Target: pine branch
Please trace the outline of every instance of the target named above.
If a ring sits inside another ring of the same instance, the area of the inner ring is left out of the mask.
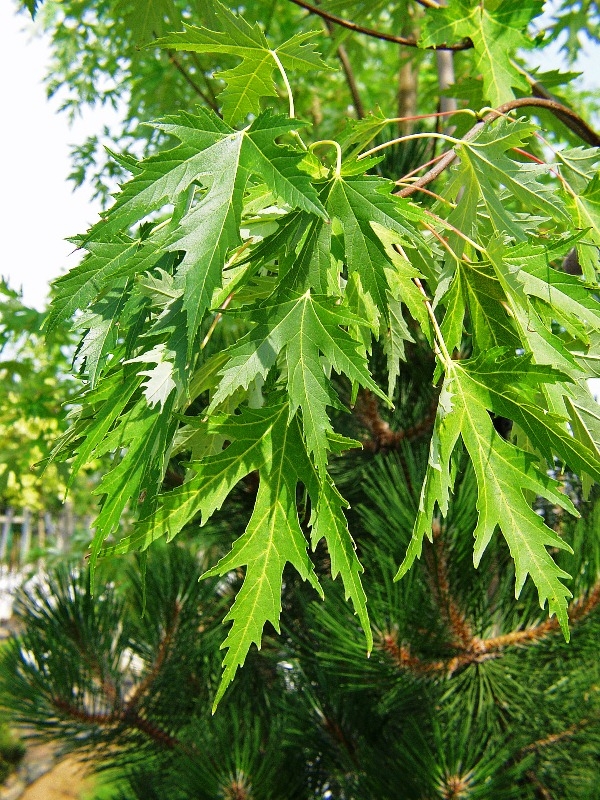
[[[158,646],[157,655],[152,666],[144,678],[137,687],[127,702],[126,713],[129,713],[138,706],[143,697],[149,690],[159,674],[169,650],[178,627],[179,618],[181,610],[181,605],[176,601],[174,605],[173,618]]]
[[[535,741],[522,748],[520,752],[524,755],[531,752],[555,745],[566,739],[572,738],[574,735],[589,724],[589,720],[584,719],[579,722],[572,725],[564,730],[554,734],[551,734],[541,739]]]
[[[543,785],[539,779],[532,770],[527,770],[526,775],[527,779],[532,783],[535,788],[538,795],[541,800],[555,800],[547,788]]]
[[[186,745],[146,717],[142,716],[137,710],[144,697],[151,689],[162,668],[177,631],[181,608],[180,604],[176,602],[171,622],[168,626],[158,646],[156,657],[148,672],[127,700],[117,694],[114,684],[103,679],[100,688],[108,706],[114,709],[108,713],[98,713],[77,707],[62,698],[53,697],[51,701],[55,708],[72,719],[85,724],[106,728],[122,725],[138,730],[160,746],[169,749],[190,750]],[[88,659],[88,654],[82,651],[82,657]],[[100,670],[99,663],[96,670]]]
[[[309,3],[304,0],[289,0],[293,3],[313,14],[317,15],[330,22],[358,33],[366,35],[382,40],[409,47],[420,48],[417,40],[385,33],[374,29],[365,27],[351,21],[332,14]],[[465,40],[461,42],[453,44],[441,44],[419,49],[436,50],[447,50],[456,51],[470,49],[474,46],[470,40]]]
[[[443,536],[444,529],[439,518],[433,520],[432,529],[433,539],[432,546],[425,551],[425,562],[430,572],[432,589],[442,617],[446,618],[450,631],[454,637],[453,646],[459,649],[468,649],[470,644],[473,640],[473,633],[465,614],[451,593],[448,565],[448,556]]]
[[[458,644],[453,645],[461,652],[451,658],[432,661],[425,661],[411,653],[409,646],[398,644],[396,631],[385,633],[381,638],[380,648],[388,653],[398,666],[421,676],[440,674],[450,675],[473,664],[501,657],[505,649],[511,647],[520,647],[538,642],[552,634],[560,632],[560,624],[555,616],[535,626],[494,637],[483,639],[473,635],[464,645]],[[569,619],[572,626],[586,617],[600,605],[600,581],[598,581],[588,595],[572,603],[569,609]],[[459,612],[454,620],[457,631],[465,632],[467,628],[461,628],[464,623]]]
[[[72,719],[87,725],[109,728],[123,723],[144,733],[159,745],[171,749],[179,748],[186,749],[181,742],[155,724],[142,717],[134,711],[130,711],[126,708],[121,711],[116,711],[108,714],[96,713],[77,707],[63,699],[55,697],[51,700],[55,708]]]
[[[435,420],[438,398],[434,397],[427,412],[419,421],[404,429],[392,430],[388,422],[383,419],[379,412],[379,402],[376,396],[369,390],[360,390],[355,410],[355,414],[358,420],[369,432],[369,438],[363,440],[363,449],[369,452],[387,452],[398,449],[403,441],[411,442],[421,437],[431,429]]]

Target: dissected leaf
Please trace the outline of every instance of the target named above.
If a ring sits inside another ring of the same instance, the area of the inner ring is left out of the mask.
[[[423,536],[431,537],[431,524],[436,504],[445,514],[453,482],[450,471],[450,458],[460,435],[473,465],[477,480],[479,517],[475,533],[474,561],[478,564],[496,528],[500,528],[515,562],[516,574],[516,593],[518,597],[528,574],[537,586],[541,607],[548,601],[550,613],[557,615],[564,633],[568,639],[567,598],[572,595],[560,580],[570,577],[557,566],[548,551],[548,546],[569,549],[567,544],[554,533],[532,509],[522,492],[530,490],[572,513],[577,513],[569,499],[560,490],[557,482],[537,469],[534,458],[503,439],[495,430],[488,412],[494,404],[487,396],[486,370],[479,374],[478,369],[495,364],[493,354],[469,366],[456,364],[446,378],[430,451],[429,462],[412,539],[397,577],[402,577],[421,552]],[[550,370],[540,371],[534,367],[530,377],[533,381],[558,379]],[[596,471],[600,470],[600,460],[589,452]],[[535,425],[541,423],[539,411]]]
[[[327,406],[339,407],[340,403],[331,387],[325,368],[324,357],[333,369],[385,399],[379,388],[371,378],[364,355],[359,352],[359,344],[344,330],[344,326],[361,324],[361,320],[346,310],[307,292],[273,308],[266,307],[253,315],[259,325],[229,351],[229,359],[223,370],[223,377],[210,405],[213,409],[240,387],[246,389],[257,376],[265,379],[281,352],[285,353],[287,372],[287,384],[291,415],[301,408],[304,434],[309,452],[314,456],[317,467],[323,471],[327,462],[328,434],[333,431],[328,417]]]
[[[600,234],[600,171],[590,181],[581,194],[572,193],[566,196],[566,202],[575,229],[585,231],[583,238],[578,241],[577,248],[578,257],[586,280],[593,283],[597,280],[597,275],[599,262]]]
[[[517,4],[510,0],[503,0],[499,3],[493,0],[454,0],[446,6],[428,12],[425,31],[420,44],[425,47],[448,43],[457,43],[465,38],[471,40],[475,49],[477,70],[482,74],[485,98],[495,107],[514,98],[513,87],[527,91],[529,87],[523,76],[511,62],[512,55],[516,50],[527,47],[531,43],[525,32],[530,22],[542,12],[543,0],[527,0]]]
[[[278,97],[273,75],[279,69],[277,59],[287,69],[302,72],[317,69],[327,69],[326,65],[315,50],[312,42],[318,34],[314,32],[299,33],[273,49],[258,24],[251,25],[242,17],[235,14],[216,0],[210,0],[220,31],[184,25],[184,32],[168,34],[154,43],[165,48],[203,53],[231,55],[242,59],[240,64],[232,69],[222,70],[216,74],[227,84],[222,93],[224,119],[231,125],[243,120],[250,114],[258,115],[261,110],[261,100],[265,97]]]
[[[253,643],[260,645],[264,624],[269,620],[278,630],[281,605],[282,572],[288,561],[320,592],[320,588],[307,552],[308,542],[301,528],[296,498],[297,485],[301,482],[307,487],[317,513],[313,520],[313,546],[324,536],[331,550],[333,577],[341,573],[347,593],[352,599],[367,636],[369,649],[372,643],[366,610],[366,599],[360,583],[360,567],[342,510],[344,502],[327,478],[319,478],[306,451],[297,417],[290,418],[290,408],[285,404],[261,409],[246,409],[241,415],[212,421],[206,431],[220,434],[230,442],[224,450],[192,465],[195,475],[180,487],[162,496],[155,511],[118,544],[105,549],[104,554],[143,550],[166,533],[169,541],[199,512],[202,524],[220,507],[237,483],[251,472],[258,471],[259,489],[253,512],[245,532],[234,544],[232,551],[203,576],[223,575],[242,566],[247,566],[245,581],[226,619],[234,623],[223,646],[229,649],[224,661],[225,670],[215,700],[215,707]]]

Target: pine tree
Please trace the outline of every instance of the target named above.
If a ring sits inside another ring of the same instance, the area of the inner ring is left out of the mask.
[[[292,3],[250,2],[242,14],[213,0],[205,5],[109,3],[102,19],[90,2],[42,6],[57,54],[56,81],[96,94],[94,59],[111,79],[131,71],[126,128],[150,107],[162,116],[141,139],[145,156],[117,155],[114,170],[130,174],[102,219],[75,242],[88,254],[79,266],[56,282],[48,330],[75,315],[82,386],[79,412],[53,453],[78,469],[94,458],[106,460],[88,568],[65,564],[18,600],[23,633],[8,646],[0,674],[3,701],[23,724],[93,757],[94,768],[112,770],[115,797],[186,799],[582,798],[600,797],[596,757],[600,740],[597,648],[600,624],[599,413],[585,380],[596,374],[598,355],[598,136],[556,91],[567,78],[527,67],[518,50],[534,44],[526,28],[540,13],[539,3],[374,3]],[[400,65],[401,103],[406,104],[407,74],[419,72],[418,108],[394,117],[363,111],[395,102],[398,46],[416,53]],[[441,114],[430,110],[437,97],[431,49],[457,72],[449,94],[469,101]],[[80,176],[92,168],[102,193],[108,174],[89,151],[78,153]],[[583,4],[566,3],[553,32],[582,24]],[[72,55],[74,42],[95,27],[98,44],[85,44],[86,69]],[[334,96],[344,85],[358,118],[342,127],[343,103]],[[159,49],[156,61],[126,48],[141,41]],[[308,30],[321,17],[326,37]]]

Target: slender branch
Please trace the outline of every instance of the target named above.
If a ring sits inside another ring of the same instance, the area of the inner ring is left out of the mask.
[[[196,66],[199,75],[201,75],[214,104],[215,108],[218,108],[218,100],[213,86],[211,80],[207,77],[206,72],[201,62],[197,53],[193,51],[189,51],[190,56]]]
[[[431,166],[436,163],[440,161],[445,155],[445,153],[441,153],[436,156],[418,167],[413,169],[409,172],[396,181],[396,185],[400,185],[405,182],[408,178],[412,178],[414,176],[419,172],[424,169]]]
[[[381,150],[394,145],[408,141],[422,139],[440,139],[458,145],[463,141],[446,134],[431,132],[424,132],[400,136],[376,146],[362,153],[357,157],[357,161],[361,160],[368,157]]]
[[[270,50],[269,52],[274,60],[281,75],[286,89],[289,103],[289,115],[290,119],[295,119],[295,109],[292,89],[287,74],[279,57],[275,50]]]
[[[419,187],[419,191],[432,197],[439,202],[443,204],[449,205],[452,209],[456,207],[456,203],[455,203],[428,189],[423,187]],[[410,182],[406,181],[397,181],[395,185],[401,186],[410,185]]]
[[[419,278],[413,278],[413,281],[421,293],[428,315],[430,319],[438,347],[440,352],[441,360],[446,370],[450,369],[452,365],[452,359],[448,351],[440,328],[436,318],[428,296]],[[402,252],[402,254],[407,261],[406,255]]]
[[[306,10],[310,13],[314,14],[332,23],[356,32],[376,38],[405,46],[431,50],[464,50],[473,48],[473,43],[467,39],[455,44],[444,44],[436,45],[425,48],[420,48],[417,40],[385,33],[374,29],[365,27],[346,19],[339,17],[317,7],[303,0],[289,0],[293,3]]]
[[[61,698],[53,698],[52,703],[59,711],[73,719],[88,725],[94,725],[102,727],[110,727],[124,723],[144,733],[152,739],[168,749],[174,749],[178,747],[185,748],[181,742],[153,723],[135,713],[119,712],[108,714],[96,713],[79,708]]]
[[[166,51],[169,60],[177,70],[178,70],[185,80],[193,89],[215,113],[219,113],[218,105],[201,89],[191,77],[185,68],[181,64],[172,51]]]
[[[398,449],[402,441],[412,441],[421,437],[430,430],[433,425],[437,411],[437,396],[435,397],[425,415],[413,425],[404,429],[392,430],[388,422],[380,416],[378,399],[371,391],[364,389],[359,392],[359,398],[355,408],[355,413],[358,420],[369,432],[370,438],[363,442],[363,449],[372,452],[387,452]]]
[[[343,45],[339,45],[336,51],[342,67],[352,98],[357,117],[362,120],[365,116],[365,110],[359,92],[358,87],[346,49]],[[328,29],[331,27],[327,24]]]
[[[525,775],[527,779],[533,785],[535,789],[537,794],[541,800],[555,800],[552,795],[549,791],[546,786],[544,786],[533,770],[528,770]]]
[[[589,720],[584,719],[579,722],[572,725],[564,730],[554,734],[552,734],[531,743],[522,748],[520,752],[524,754],[557,744],[563,740],[573,737],[579,730],[589,724]]]
[[[435,518],[432,523],[432,546],[427,548],[424,555],[432,579],[432,587],[442,616],[446,619],[449,628],[454,637],[454,646],[460,648],[467,648],[473,637],[473,633],[467,619],[466,615],[454,598],[451,590],[448,563],[448,556],[444,541],[442,524],[439,518]]]
[[[179,617],[181,610],[180,604],[176,601],[174,606],[172,619],[167,627],[164,635],[158,646],[156,657],[152,666],[144,678],[138,685],[133,693],[127,702],[125,714],[128,715],[138,706],[141,700],[150,688],[161,670],[178,627]]]
[[[354,73],[346,50],[344,46],[341,44],[336,47],[336,54],[340,61],[353,102],[354,107],[358,118],[361,119],[365,117],[365,110],[360,95]],[[326,19],[323,19],[323,25],[329,36],[333,38],[333,24]]]
[[[222,311],[226,310],[228,306],[233,299],[235,293],[231,292],[225,300],[220,307],[220,309],[215,316],[200,346],[201,351],[205,348],[209,341],[223,315]]]
[[[330,145],[335,147],[336,151],[336,168],[335,175],[339,178],[341,174],[342,160],[342,154],[341,147],[337,141],[333,140],[322,140],[315,142],[308,147],[311,153],[316,147],[323,145]]]
[[[447,221],[427,209],[424,209],[425,213],[446,228],[450,230],[464,240],[468,244],[476,250],[482,253],[486,253],[485,248],[475,242],[463,232]],[[430,227],[429,230],[433,230]]]
[[[600,147],[600,136],[578,115],[570,109],[554,101],[543,98],[532,97],[530,98],[521,98],[508,102],[489,112],[465,134],[460,142],[468,142],[474,139],[483,128],[488,124],[518,108],[531,107],[543,108],[550,111],[562,121],[585,142],[594,146]],[[457,156],[456,150],[452,149],[445,153],[443,157],[430,170],[411,186],[406,187],[395,193],[398,197],[409,197],[420,188],[429,184],[451,165]]]
[[[433,0],[416,0],[417,3],[424,7],[437,10],[443,7],[438,3]]]
[[[433,661],[427,661],[411,654],[409,646],[398,644],[396,631],[388,632],[381,637],[380,648],[389,654],[400,667],[421,675],[433,675],[443,673],[450,676],[457,671],[474,664],[501,657],[502,651],[508,647],[517,647],[535,643],[560,630],[560,626],[555,616],[535,626],[495,637],[484,639],[473,637],[463,646],[456,647],[461,651],[452,658]],[[598,581],[586,597],[581,598],[570,605],[569,612],[570,624],[575,624],[587,616],[600,605],[600,581]]]

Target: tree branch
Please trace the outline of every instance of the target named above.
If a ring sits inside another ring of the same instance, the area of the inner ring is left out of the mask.
[[[337,47],[337,55],[340,60],[353,101],[353,104],[358,118],[362,120],[365,116],[365,110],[359,92],[355,77],[349,59],[346,49],[342,44]]]
[[[440,521],[437,517],[432,524],[432,546],[427,548],[423,554],[432,579],[432,588],[441,614],[446,620],[449,628],[454,638],[453,646],[459,649],[468,649],[473,639],[473,633],[465,614],[456,601],[452,594],[450,584],[447,553],[443,537],[443,529]]]
[[[374,29],[365,27],[346,19],[339,17],[317,7],[303,0],[289,0],[293,3],[313,14],[317,15],[330,22],[358,33],[405,46],[430,50],[450,50],[454,51],[470,49],[473,48],[473,43],[467,39],[455,44],[446,44],[436,45],[425,48],[421,48],[416,40],[385,33]]]
[[[174,636],[177,630],[181,607],[176,600],[173,612],[173,618],[168,626],[162,639],[159,644],[156,657],[152,666],[144,678],[138,685],[127,702],[126,709],[126,715],[135,709],[149,689],[159,673],[163,665]]]
[[[353,102],[354,107],[358,118],[362,120],[365,116],[365,110],[361,99],[353,70],[346,50],[344,46],[340,44],[336,49],[336,53],[340,61]],[[329,36],[333,36],[333,24],[324,18],[323,22]]]
[[[385,633],[381,638],[380,648],[388,653],[399,666],[418,675],[452,674],[471,665],[502,656],[502,651],[508,647],[522,646],[535,643],[560,630],[560,626],[555,616],[535,626],[486,639],[471,637],[464,645],[456,644],[456,649],[463,651],[450,658],[433,661],[426,661],[410,653],[410,646],[398,644],[396,631]],[[572,603],[569,609],[569,619],[572,625],[589,615],[600,603],[600,581],[598,581],[588,595]]]
[[[585,142],[596,147],[600,147],[600,137],[582,118],[569,108],[555,101],[545,98],[532,97],[528,98],[521,98],[508,102],[489,112],[465,134],[461,141],[468,142],[475,138],[480,131],[488,124],[518,108],[531,107],[543,108],[550,111]],[[395,193],[399,197],[407,197],[433,181],[446,169],[451,165],[457,156],[456,151],[451,149],[424,175],[417,181]]]
[[[380,416],[378,399],[370,390],[360,390],[358,401],[355,408],[355,414],[360,423],[369,431],[370,437],[362,442],[364,450],[372,452],[387,452],[398,449],[402,441],[412,441],[419,438],[429,431],[433,425],[437,411],[438,397],[435,397],[424,417],[413,425],[403,429],[392,430],[389,424]]]
[[[191,77],[185,68],[181,64],[173,52],[167,50],[166,52],[169,60],[186,81],[196,93],[215,113],[219,113],[218,105],[201,89]]]
[[[552,734],[531,743],[522,748],[520,752],[524,754],[557,744],[563,740],[573,736],[582,728],[588,725],[589,723],[588,719],[584,719],[579,722],[572,725],[564,730],[554,734]]]

